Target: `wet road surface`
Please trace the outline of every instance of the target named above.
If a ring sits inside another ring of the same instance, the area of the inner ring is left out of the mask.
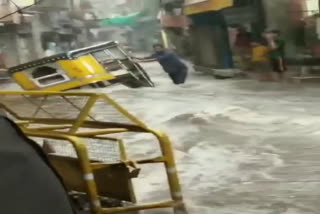
[[[144,64],[157,84],[157,89],[119,89],[111,92],[111,96],[116,97],[118,101],[152,126],[166,131],[174,142],[180,175],[186,201],[191,213],[204,214],[210,213],[229,214],[243,213],[250,214],[308,214],[320,212],[320,205],[318,201],[320,194],[320,113],[319,109],[320,99],[318,95],[320,90],[316,85],[301,86],[293,85],[283,85],[276,83],[261,83],[254,80],[218,80],[206,75],[192,73],[186,85],[182,86],[174,86],[162,71],[157,64]],[[164,190],[165,176],[151,166],[142,176],[150,185],[137,182],[141,200],[162,199],[166,194]],[[135,140],[142,144],[131,149],[133,153],[151,154],[155,152],[142,137]]]
[[[320,214],[320,203],[318,202],[320,194],[320,99],[319,95],[320,89],[318,85],[299,86],[293,85],[283,85],[276,83],[261,83],[254,80],[217,80],[210,76],[196,73],[190,74],[187,84],[180,86],[173,85],[157,63],[147,63],[143,65],[152,77],[156,84],[157,88],[131,89],[121,86],[98,90],[108,93],[126,108],[146,122],[152,127],[166,131],[174,142],[177,162],[186,202],[191,214],[237,214],[241,213],[250,214]],[[166,188],[166,179],[161,167],[148,166],[143,168],[141,176],[135,182],[139,201],[151,201],[161,199],[168,195]],[[148,138],[142,134],[128,140],[129,154],[133,157],[141,155],[157,155],[157,150]]]

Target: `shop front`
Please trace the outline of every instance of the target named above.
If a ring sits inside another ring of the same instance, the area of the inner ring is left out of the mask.
[[[233,0],[187,0],[185,3],[185,14],[191,19],[190,33],[195,65],[203,70],[208,71],[212,69],[229,69],[233,67],[232,55],[230,49],[228,31],[226,20],[222,12],[222,9],[233,6]]]

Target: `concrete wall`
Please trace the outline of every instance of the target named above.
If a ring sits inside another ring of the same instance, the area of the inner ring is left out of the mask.
[[[35,51],[34,42],[32,35],[16,35],[16,43],[19,60],[19,64],[30,62],[30,61],[35,60],[39,57],[38,56]]]
[[[148,11],[148,15],[156,17],[157,16],[160,9],[160,1],[158,0],[143,0],[143,6],[146,11],[147,13]]]
[[[218,63],[218,57],[215,46],[214,39],[213,39],[215,35],[213,34],[215,33],[213,28],[208,26],[195,26],[191,29],[192,41],[192,45],[194,53],[194,64],[199,65],[207,67],[216,67]]]
[[[294,43],[294,37],[293,33],[296,22],[302,18],[304,14],[301,10],[305,10],[305,0],[263,0],[265,10],[266,18],[266,22],[267,28],[273,28],[281,30],[282,36],[287,42],[287,55],[294,56],[297,52]]]
[[[271,27],[281,28],[286,29],[290,29],[290,25],[287,25],[298,21],[308,14],[305,12],[306,8],[306,0],[263,0],[264,5],[266,12],[266,16],[267,24]]]
[[[209,12],[188,16],[192,20],[192,24],[190,28],[190,34],[192,42],[192,50],[194,53],[194,63],[199,66],[224,69],[222,68],[229,68],[233,66],[232,64],[231,55],[228,39],[227,27],[224,16],[221,12]]]
[[[266,20],[268,29],[269,28],[275,28],[280,29],[284,32],[286,32],[290,29],[291,17],[289,16],[291,0],[263,0],[266,14]]]
[[[10,32],[6,33],[1,33],[0,36],[0,46],[1,50],[5,55],[5,63],[7,67],[15,66],[15,65],[19,64],[19,58],[16,43],[16,38],[14,33],[13,32]]]

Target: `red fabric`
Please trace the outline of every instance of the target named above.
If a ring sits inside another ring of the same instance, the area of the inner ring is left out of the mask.
[[[5,58],[6,58],[4,54],[2,53],[0,53],[0,68],[6,68],[5,62]]]
[[[243,47],[250,48],[251,45],[250,36],[248,32],[241,32],[239,33],[238,33],[235,44],[236,47]]]

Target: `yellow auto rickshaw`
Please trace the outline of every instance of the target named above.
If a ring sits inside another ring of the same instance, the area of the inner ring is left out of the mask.
[[[120,83],[132,88],[143,87],[153,87],[154,85],[151,79],[141,66],[137,63],[132,61],[128,54],[120,48],[118,43],[112,41],[104,43],[55,55],[9,68],[8,72],[13,79],[25,90],[65,91],[66,90],[78,88],[88,85],[95,87],[104,87],[116,83]]]

